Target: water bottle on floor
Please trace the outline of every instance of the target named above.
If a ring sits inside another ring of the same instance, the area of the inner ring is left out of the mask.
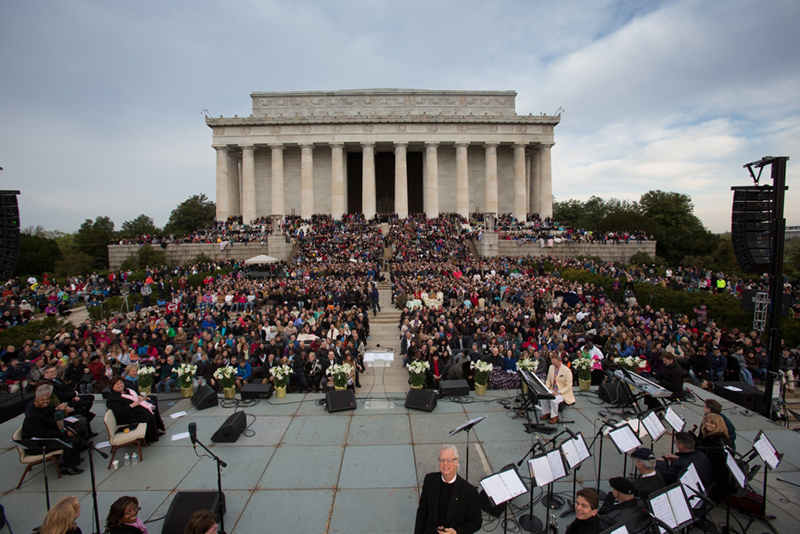
[[[123,465],[125,466],[129,466],[130,464],[130,456],[127,452],[124,456],[123,461]]]
[[[135,451],[131,457],[131,461],[132,465],[138,465],[139,460],[138,455]]]

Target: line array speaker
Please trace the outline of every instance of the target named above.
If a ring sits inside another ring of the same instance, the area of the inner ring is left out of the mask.
[[[734,195],[732,211],[732,222],[731,226],[732,244],[737,261],[743,272],[750,273],[763,273],[769,270],[774,242],[774,236],[771,230],[771,224],[773,213],[773,186],[750,186],[748,187],[733,187]]]
[[[16,266],[19,248],[20,224],[19,211],[17,200],[18,191],[0,191],[0,241],[0,279],[8,279],[12,277]]]

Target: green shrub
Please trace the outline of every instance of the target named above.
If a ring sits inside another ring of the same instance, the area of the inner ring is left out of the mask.
[[[5,348],[9,345],[13,345],[18,348],[27,340],[33,340],[42,339],[47,335],[53,336],[57,334],[63,327],[70,331],[75,327],[69,322],[62,319],[49,317],[39,320],[33,320],[24,325],[16,326],[0,332],[0,346]]]

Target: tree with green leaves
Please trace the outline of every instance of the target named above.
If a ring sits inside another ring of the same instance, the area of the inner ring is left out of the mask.
[[[168,223],[165,227],[164,232],[168,234],[173,234],[177,236],[183,236],[200,229],[207,228],[213,225],[216,217],[216,208],[215,203],[207,198],[205,194],[201,194],[192,196],[180,204],[171,212]]]
[[[691,201],[691,196],[679,193],[656,190],[643,194],[639,202],[643,215],[660,227],[660,234],[656,235],[657,241],[657,255],[663,257],[669,265],[677,265],[686,256],[703,256],[711,254],[718,248],[720,238],[706,229],[700,220],[694,213],[694,206]]]
[[[160,234],[160,229],[155,225],[153,219],[145,214],[142,214],[132,220],[123,222],[119,233],[120,237],[127,239],[134,239],[139,236],[151,236]]]
[[[46,272],[53,272],[56,262],[62,259],[62,253],[55,239],[46,238],[40,235],[33,235],[27,232],[21,232],[19,242],[19,248],[16,267],[14,272],[14,276],[40,275]]]
[[[92,269],[108,269],[108,246],[115,237],[114,228],[114,223],[109,217],[103,216],[98,216],[96,220],[87,219],[81,226],[75,236],[75,244],[78,251],[88,256],[91,260]]]

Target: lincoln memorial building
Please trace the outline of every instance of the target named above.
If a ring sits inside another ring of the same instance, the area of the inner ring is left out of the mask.
[[[446,91],[374,89],[325,92],[252,93],[252,113],[249,117],[207,118],[216,152],[216,193],[217,219],[241,215],[246,223],[262,216],[295,214],[307,218],[318,212],[339,218],[345,213],[362,213],[369,219],[377,213],[398,213],[400,217],[422,212],[432,219],[442,213],[456,212],[466,217],[472,212],[510,213],[522,221],[529,212],[545,217],[552,216],[551,148],[554,144],[554,128],[561,116],[516,115],[514,91]]]

